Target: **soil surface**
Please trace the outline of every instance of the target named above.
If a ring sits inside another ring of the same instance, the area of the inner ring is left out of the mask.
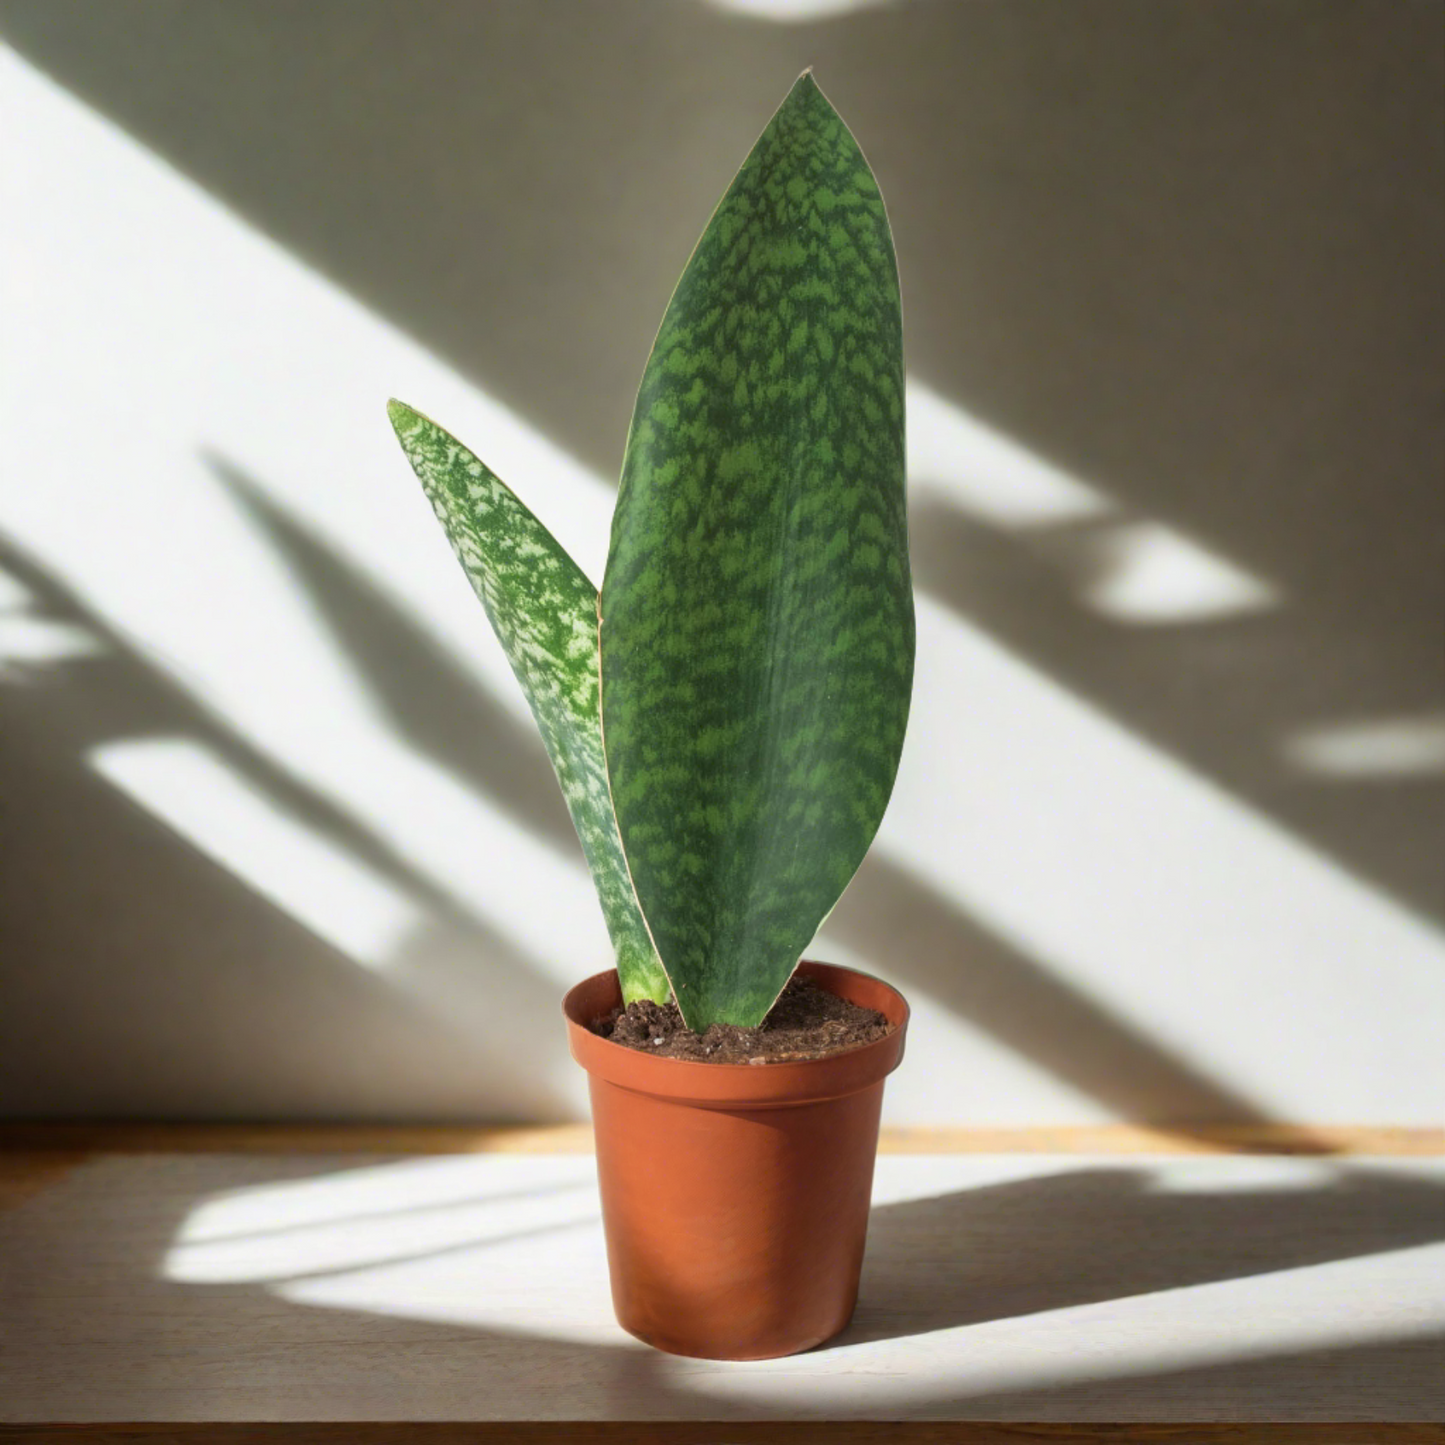
[[[649,1000],[638,1001],[593,1022],[594,1032],[624,1046],[670,1058],[733,1064],[787,1062],[820,1058],[874,1041],[892,1030],[883,1014],[856,1005],[822,989],[805,977],[794,975],[760,1026],[750,1029],[716,1023],[701,1035],[687,1028],[674,1001],[661,1006]]]

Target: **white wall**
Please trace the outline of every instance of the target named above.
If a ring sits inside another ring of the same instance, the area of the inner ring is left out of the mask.
[[[6,8],[3,276],[4,479],[0,481],[0,1109],[12,1115],[561,1119],[586,1107],[560,1033],[559,993],[608,954],[584,867],[521,696],[389,433],[382,403],[399,394],[468,439],[599,576],[615,465],[649,336],[694,233],[803,55],[868,146],[896,219],[911,336],[910,446],[920,631],[916,705],[898,791],[873,854],[813,951],[898,981],[916,1007],[908,1061],[889,1087],[893,1122],[1019,1124],[1131,1118],[1431,1124],[1445,1116],[1445,941],[1439,864],[1445,763],[1439,537],[1440,154],[1435,12],[1240,8],[1232,33],[1191,5],[1078,27],[1070,10],[919,5],[776,25],[720,7],[680,5],[559,32],[546,7],[322,12],[237,4],[201,16],[152,6],[118,29],[104,7]],[[606,70],[623,31],[631,72]]]

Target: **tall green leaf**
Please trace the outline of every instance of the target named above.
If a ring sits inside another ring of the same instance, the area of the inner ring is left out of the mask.
[[[602,592],[601,654],[604,737],[615,813],[640,904],[689,1026],[759,1023],[860,862],[886,809],[901,751],[911,688],[914,634],[905,513],[901,309],[891,237],[878,187],[855,141],[807,73],[779,108],[716,211],[676,289],[647,365],[633,416]]]
[[[387,410],[403,449],[489,617],[535,717],[566,800],[596,886],[616,956],[625,999],[667,1000],[669,986],[634,899],[609,799],[601,741],[598,684],[596,590],[572,559],[520,500],[482,462],[444,430],[403,403],[392,401]]]

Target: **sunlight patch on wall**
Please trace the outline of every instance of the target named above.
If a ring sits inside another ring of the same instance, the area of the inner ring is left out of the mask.
[[[113,742],[92,750],[88,760],[96,772],[234,876],[358,963],[379,968],[421,920],[415,908],[382,878],[285,813],[203,745],[185,737]]]
[[[126,641],[126,667],[145,669],[192,701],[241,753],[258,756],[346,829],[415,877],[415,888],[390,881],[416,911],[440,904],[481,921],[510,948],[501,960],[477,956],[478,989],[490,968],[525,968],[565,983],[609,961],[607,939],[579,850],[561,850],[430,749],[428,728],[463,735],[471,707],[483,721],[492,706],[532,737],[531,712],[389,429],[384,402],[397,393],[485,447],[491,465],[519,486],[573,553],[596,570],[607,541],[610,496],[573,458],[305,267],[8,52],[0,52],[8,112],[24,117],[28,145],[8,152],[0,210],[25,222],[6,229],[4,276],[26,280],[5,290],[7,331],[27,338],[23,369],[6,347],[4,404],[10,416],[7,470],[0,525]],[[335,632],[312,580],[298,575],[265,526],[204,459],[211,452],[230,458],[283,513],[304,523],[359,582],[385,633],[352,648]],[[427,666],[432,647],[460,681],[440,699],[413,692],[418,736],[402,736],[376,682],[404,646],[407,666]],[[269,895],[340,938],[329,904],[307,910],[299,878],[286,893],[268,877]],[[209,827],[198,804],[182,817],[169,793],[166,807],[204,849]],[[478,743],[477,769],[510,779],[516,760]],[[316,847],[336,852],[338,874],[354,877],[351,843],[313,832]],[[383,968],[369,923],[345,938]]]
[[[0,684],[19,684],[33,680],[36,676],[64,662],[100,655],[105,651],[103,644],[88,628],[34,614],[35,594],[8,570],[0,567]]]
[[[1273,609],[1280,601],[1276,589],[1168,527],[1154,522],[1131,522],[1089,534],[1083,539],[1093,577],[1083,590],[1083,600],[1099,612],[1118,621],[1147,625],[1205,621]]]
[[[43,618],[0,614],[0,681],[22,680],[34,670],[49,668],[63,662],[100,655],[105,649],[94,635],[84,628]]]
[[[1282,600],[1276,587],[1159,521],[1128,517],[1114,499],[969,415],[917,381],[910,381],[907,394],[909,475],[913,491],[940,498],[972,521],[1029,539],[1033,535],[1049,538],[1040,559],[1064,567],[1080,604],[1114,621],[1130,625],[1197,624],[1272,609]]]
[[[936,492],[968,516],[1006,531],[1093,520],[1116,510],[1107,497],[1025,447],[963,411],[920,382],[910,380],[906,398],[908,464],[910,487]]]
[[[1392,781],[1445,775],[1445,715],[1434,713],[1420,716],[1365,720],[1315,726],[1296,733],[1282,744],[1285,758],[1302,771],[1326,779],[1341,781]]]

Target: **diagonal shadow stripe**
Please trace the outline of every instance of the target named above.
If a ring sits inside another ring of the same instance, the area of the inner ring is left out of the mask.
[[[1165,1048],[980,925],[940,893],[875,852],[868,857],[824,928],[851,948],[880,961],[897,979],[914,985],[955,1013],[1051,1074],[1123,1117],[1189,1136],[1191,1124],[1264,1122],[1267,1116],[1245,1096],[1176,1058]],[[1311,1152],[1333,1152],[1322,1139]]]
[[[207,456],[210,468],[258,525],[324,619],[341,651],[352,662],[373,700],[399,735],[501,806],[517,822],[567,853],[581,858],[580,846],[537,729],[519,723],[412,620],[403,607],[341,554],[272,500],[261,486],[225,457]],[[479,602],[475,620],[479,632],[488,626]]]
[[[911,501],[911,559],[917,586],[1078,695],[1089,699],[1165,756],[1181,758],[1414,910],[1445,921],[1445,892],[1437,857],[1445,844],[1445,780],[1420,776],[1363,789],[1309,785],[1280,765],[1278,743],[1307,719],[1340,707],[1334,696],[1347,679],[1349,708],[1366,715],[1435,705],[1443,691],[1437,639],[1357,634],[1335,617],[1314,618],[1291,606],[1265,616],[1246,616],[1195,627],[1122,627],[1080,607],[1076,587],[1088,584],[1093,524],[1040,526],[1009,536],[979,524],[938,491],[922,487]],[[1320,669],[1322,655],[1332,656],[1333,668]]]

